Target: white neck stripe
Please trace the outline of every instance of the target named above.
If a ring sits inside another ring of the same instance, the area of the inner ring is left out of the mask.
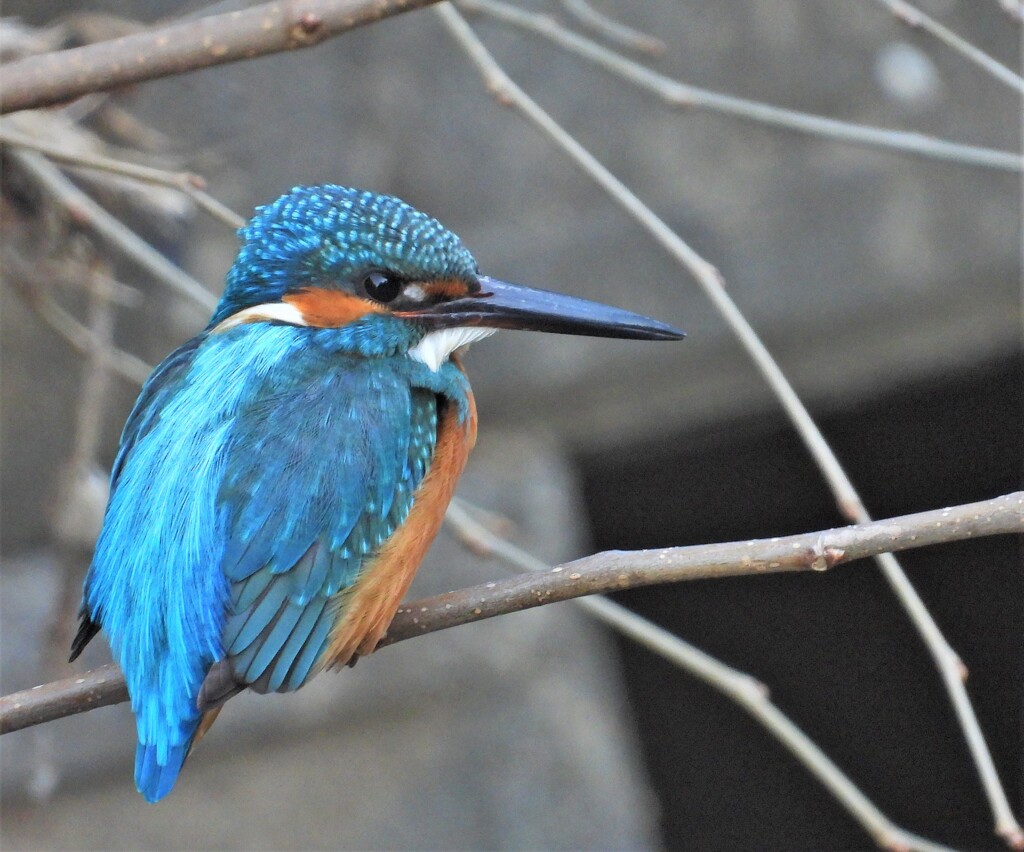
[[[242,324],[264,321],[280,322],[302,327],[308,325],[302,312],[293,305],[283,302],[275,302],[257,305],[246,308],[228,317],[222,321],[213,329],[213,333],[223,332]]]

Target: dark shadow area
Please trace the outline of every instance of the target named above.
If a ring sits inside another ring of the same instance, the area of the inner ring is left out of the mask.
[[[955,718],[929,654],[875,566],[859,565],[820,575],[787,575],[707,581],[639,590],[619,595],[619,601],[725,661],[764,680],[776,701],[895,823],[940,842],[971,849],[1005,849],[991,833],[992,818]],[[872,847],[869,838],[787,752],[729,700],[630,642],[621,642],[622,659],[651,778],[661,800],[663,841],[668,849],[773,850],[863,849]],[[595,549],[636,548],[782,535],[842,524],[830,493],[781,413],[580,459]],[[824,431],[876,518],[992,497],[1021,487],[1022,363],[1019,355],[974,370],[904,387],[819,418]],[[900,559],[942,630],[970,669],[969,692],[1015,811],[1020,814],[1024,588],[1019,541],[1003,536],[905,553]]]

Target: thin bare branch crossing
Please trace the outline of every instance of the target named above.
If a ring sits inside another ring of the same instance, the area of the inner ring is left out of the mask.
[[[663,54],[667,48],[666,44],[660,39],[635,29],[612,18],[597,10],[586,0],[562,0],[562,7],[582,24],[609,41],[621,47],[655,56]]]
[[[526,11],[500,0],[459,0],[459,6],[468,12],[483,13],[501,22],[539,35],[636,86],[657,96],[670,105],[691,109],[703,109],[785,129],[843,142],[897,151],[934,159],[1015,172],[1024,171],[1024,157],[1015,153],[958,143],[915,132],[868,126],[746,99],[687,84],[663,75],[565,27],[549,16]]]
[[[103,241],[148,272],[157,280],[205,311],[212,311],[218,299],[197,281],[171,262],[74,184],[52,163],[35,151],[16,148],[10,154],[23,170],[30,175],[40,188],[66,209],[74,221],[92,232]]]
[[[1024,533],[1024,492],[1015,492],[991,500],[831,530],[778,538],[646,551],[601,553],[548,569],[544,573],[513,577],[406,604],[399,611],[381,647],[436,631],[542,605],[584,596],[666,582],[820,569],[820,555],[833,566],[885,552],[992,535]],[[113,675],[117,667],[107,666],[91,672],[0,698],[0,734],[126,700],[123,678]]]
[[[994,78],[1016,90],[1019,94],[1024,94],[1024,78],[938,21],[905,0],[874,0],[887,9],[897,18],[909,26],[923,30],[936,38],[968,61],[983,69]],[[1004,8],[1012,12],[1014,7],[1010,4],[1004,4]]]
[[[141,182],[175,189],[190,197],[205,212],[229,227],[237,229],[244,225],[244,219],[203,189],[205,182],[201,176],[188,172],[176,172],[96,154],[66,150],[60,146],[28,136],[10,128],[5,123],[0,123],[0,143],[28,149],[42,154],[49,159],[69,166],[108,172],[137,180]]]
[[[450,514],[459,530],[515,566],[534,572],[405,604],[398,612],[381,647],[451,627],[569,599],[661,582],[799,570],[814,571],[877,553],[880,548],[910,548],[959,539],[1024,531],[1024,491],[987,501],[835,530],[771,539],[649,551],[603,553],[551,568],[470,521],[459,503],[454,503]],[[763,685],[603,597],[580,600],[591,613],[726,693],[776,735],[848,808],[882,847],[931,851],[945,848],[897,827],[875,807],[796,725],[769,701]],[[6,733],[128,700],[124,679],[116,665],[110,664],[86,673],[0,698],[0,733]]]
[[[35,315],[78,353],[88,355],[97,350],[101,352],[108,368],[114,375],[135,386],[141,386],[152,371],[152,366],[135,356],[112,345],[104,345],[96,339],[90,329],[62,307],[40,286],[28,286],[22,282],[31,277],[31,268],[9,251],[3,251],[1,256],[5,265],[18,273],[9,279],[22,300]]]

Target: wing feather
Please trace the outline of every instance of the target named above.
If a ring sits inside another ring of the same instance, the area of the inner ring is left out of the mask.
[[[197,337],[190,340],[170,354],[148,377],[122,431],[118,450],[111,472],[110,491],[112,495],[116,490],[126,459],[138,441],[147,434],[158,420],[163,401],[177,391],[181,377],[188,369],[202,340]],[[73,641],[69,662],[74,662],[91,640],[101,630],[102,613],[91,611],[89,602],[91,581],[94,575],[91,566],[84,583],[83,600],[79,613],[80,627]]]
[[[330,603],[325,599],[323,612],[319,616],[302,647],[301,652],[292,666],[287,670],[286,678],[277,691],[294,691],[303,685],[309,677],[315,666],[322,656],[329,642],[331,629],[335,619]],[[278,679],[278,673],[274,672],[273,680]]]
[[[329,602],[357,580],[360,571],[408,514],[416,488],[425,474],[436,439],[438,403],[434,392],[412,387],[404,376],[368,359],[349,359],[343,368],[298,376],[290,386],[278,375],[271,409],[262,393],[259,407],[241,413],[233,431],[234,452],[218,499],[227,509],[227,539],[223,569],[231,584],[231,598],[223,635],[225,652],[236,680],[258,691],[291,691],[305,683],[327,644],[337,611]]]
[[[263,691],[276,691],[280,689],[299,654],[314,631],[318,619],[324,615],[328,602],[327,598],[321,598],[309,605],[292,607],[300,613],[298,621],[264,669],[266,681]],[[273,646],[268,644],[268,648]]]

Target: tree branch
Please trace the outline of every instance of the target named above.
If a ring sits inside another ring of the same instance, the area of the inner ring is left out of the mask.
[[[88,230],[150,274],[157,280],[205,311],[212,311],[217,303],[217,297],[163,255],[69,180],[55,165],[36,152],[25,149],[16,148],[10,152],[12,159],[43,191],[64,208],[75,223]]]
[[[0,260],[9,272],[14,272],[8,278],[25,304],[44,324],[48,326],[80,354],[87,355],[97,350],[101,352],[110,371],[123,380],[138,387],[143,384],[154,368],[141,359],[110,344],[105,345],[95,337],[90,329],[62,307],[46,292],[42,282],[31,283],[36,276],[33,268],[10,250],[0,250]],[[123,290],[121,297],[124,302],[128,293],[134,292],[122,286]],[[118,282],[111,281],[116,286]]]
[[[500,22],[537,35],[625,80],[634,86],[654,94],[674,108],[705,110],[842,142],[898,151],[933,159],[1016,172],[1024,171],[1024,159],[1017,153],[958,143],[916,132],[890,129],[860,124],[747,99],[688,84],[659,73],[565,27],[550,16],[527,11],[499,0],[459,0],[458,7],[468,13],[483,14]]]
[[[8,127],[4,122],[0,122],[0,145],[10,145],[29,149],[44,155],[47,159],[70,166],[107,172],[134,179],[144,183],[176,189],[191,198],[194,203],[214,218],[231,228],[236,230],[244,226],[246,220],[205,191],[206,182],[202,176],[186,171],[171,171],[84,151],[72,151],[44,140],[33,138]]]
[[[288,50],[309,47],[354,28],[437,2],[437,0],[283,0],[261,4],[244,10],[173,23],[142,32],[81,47],[27,57],[3,66],[4,84],[0,97],[0,113],[56,104],[87,93],[107,90],[120,86]]]
[[[665,53],[667,47],[664,41],[648,34],[634,29],[593,8],[587,0],[561,0],[565,10],[583,25],[609,41],[621,47],[655,56],[659,56]]]
[[[997,80],[1013,88],[1020,94],[1024,94],[1024,78],[939,22],[904,0],[874,0],[885,7],[900,21],[911,27],[919,28],[933,36],[966,59],[984,70]],[[1005,6],[1010,11],[1013,6]]]
[[[1024,492],[1016,492],[990,500],[847,527],[779,538],[653,550],[600,553],[558,566],[545,573],[516,576],[412,602],[400,608],[379,648],[437,631],[543,605],[585,596],[663,583],[731,576],[745,576],[784,572],[818,570],[885,552],[992,535],[1024,532]],[[0,697],[0,735],[127,700],[128,696],[123,676],[116,665],[110,664],[80,675]]]

